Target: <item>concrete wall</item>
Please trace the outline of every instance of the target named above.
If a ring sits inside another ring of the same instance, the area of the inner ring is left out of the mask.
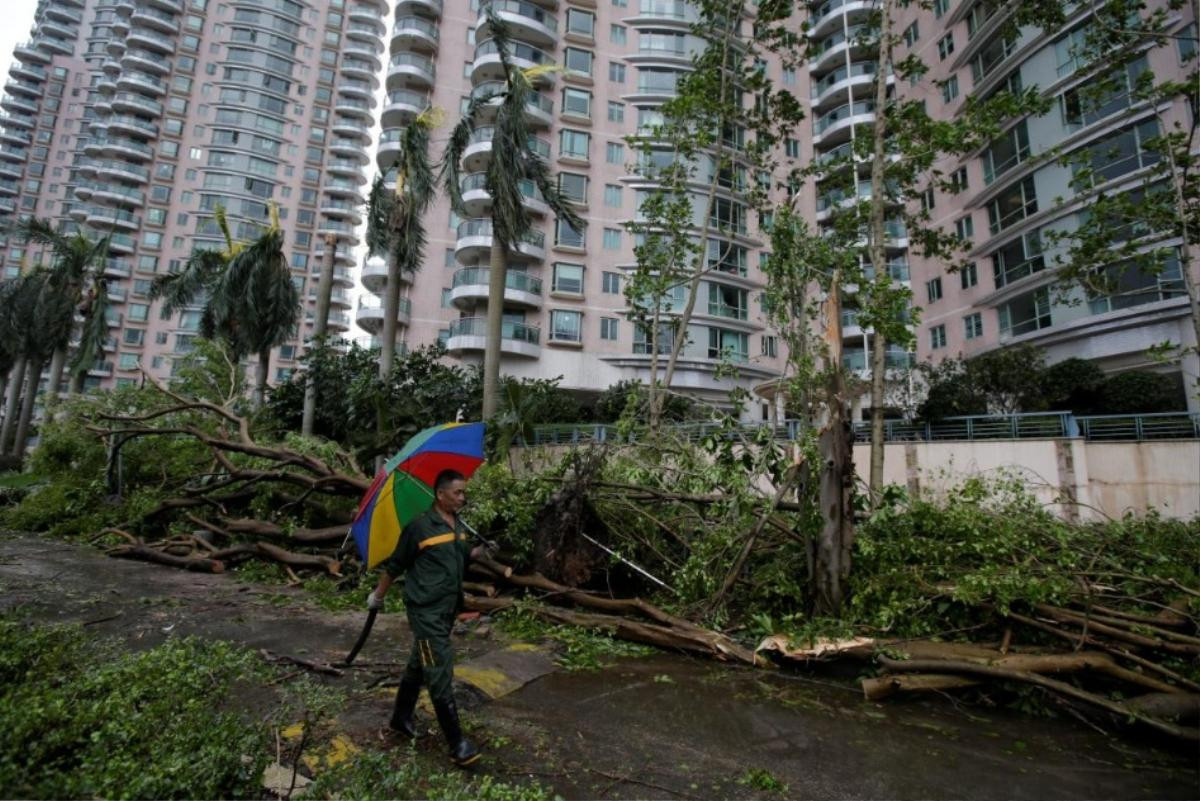
[[[884,481],[909,487],[910,492],[919,491],[941,497],[971,476],[997,476],[1004,473],[1023,477],[1029,490],[1046,505],[1054,507],[1064,518],[1085,521],[1119,517],[1129,510],[1141,512],[1151,507],[1167,517],[1186,519],[1200,515],[1200,440],[1140,442],[1088,442],[1078,439],[1047,439],[1043,440],[1017,440],[889,443],[885,448]],[[865,477],[869,463],[869,445],[861,444],[854,447],[854,459],[860,474]],[[1075,503],[1062,503],[1062,499],[1074,499]]]

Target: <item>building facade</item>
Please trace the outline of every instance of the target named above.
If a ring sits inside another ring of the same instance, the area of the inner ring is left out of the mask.
[[[327,241],[337,241],[335,286],[329,323],[332,331],[349,331],[356,228],[361,222],[386,31],[387,4],[379,0],[41,0],[30,42],[17,47],[2,101],[0,214],[45,217],[70,230],[111,236],[112,255],[104,270],[111,304],[107,356],[88,373],[88,386],[111,386],[140,379],[140,366],[159,377],[169,377],[178,358],[191,350],[201,316],[198,306],[167,317],[147,297],[153,277],[179,269],[194,249],[226,247],[215,221],[216,208],[225,208],[234,239],[252,240],[268,223],[272,203],[278,210],[294,279],[306,300],[306,317],[293,342],[277,349],[272,359],[272,379],[285,378],[295,367],[305,333],[313,326],[317,279]],[[7,278],[46,260],[45,253],[9,238],[0,251],[0,269]]]

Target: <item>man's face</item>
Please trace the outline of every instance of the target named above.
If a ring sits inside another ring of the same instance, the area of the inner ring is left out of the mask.
[[[465,504],[466,500],[465,485],[465,481],[459,480],[455,480],[449,484],[449,486],[437,492],[437,498],[439,505],[446,511],[453,513],[457,513]]]

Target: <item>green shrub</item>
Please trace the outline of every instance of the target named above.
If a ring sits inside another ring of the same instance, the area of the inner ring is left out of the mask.
[[[318,799],[401,798],[421,798],[433,801],[457,801],[471,799],[482,801],[546,801],[550,796],[546,789],[537,784],[517,785],[498,781],[486,775],[476,777],[458,770],[430,770],[411,753],[402,752],[365,752],[357,754],[338,766],[319,775],[314,783],[307,788],[305,797]]]
[[[256,796],[266,754],[265,729],[251,725],[221,708],[230,706],[230,691],[235,681],[254,669],[254,657],[227,644],[177,638],[142,653],[120,654],[112,642],[86,639],[76,626],[29,627],[10,619],[0,619],[0,796],[30,798],[205,798]]]

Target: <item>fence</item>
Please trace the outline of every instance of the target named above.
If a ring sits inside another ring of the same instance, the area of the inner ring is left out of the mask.
[[[965,441],[1018,439],[1079,438],[1089,441],[1131,441],[1185,439],[1200,439],[1200,414],[1187,412],[1129,415],[1075,416],[1067,411],[1008,415],[952,417],[929,423],[886,420],[884,427],[885,442],[923,441]],[[630,442],[637,438],[609,424],[539,425],[534,430],[533,445],[585,444],[591,442]],[[756,437],[766,434],[781,440],[795,440],[799,434],[801,421],[787,420],[779,426],[745,425],[730,429],[715,423],[689,423],[673,424],[672,429],[692,442],[714,435]],[[865,442],[870,440],[870,423],[856,423],[853,429],[855,441]]]

